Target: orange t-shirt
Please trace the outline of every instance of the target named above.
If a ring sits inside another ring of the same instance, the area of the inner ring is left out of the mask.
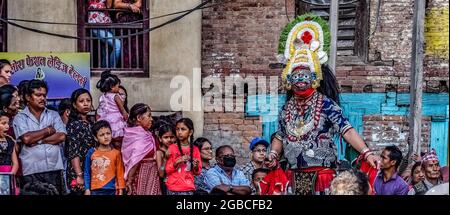
[[[125,188],[124,171],[124,166],[122,161],[122,157],[120,151],[113,149],[109,151],[102,151],[94,149],[90,149],[87,155],[85,165],[86,169],[85,173],[86,189],[90,189],[93,190],[102,188],[107,189],[113,188],[112,180],[115,180],[115,189],[121,189]]]

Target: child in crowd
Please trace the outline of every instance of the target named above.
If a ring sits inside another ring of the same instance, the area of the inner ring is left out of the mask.
[[[111,126],[112,130],[112,143],[115,148],[120,150],[123,137],[124,129],[126,126],[126,122],[128,119],[128,113],[126,110],[124,103],[126,98],[120,94],[120,79],[109,71],[105,71],[101,73],[101,78],[98,82],[96,86],[103,94],[99,99],[99,106],[97,110],[97,120],[104,120],[108,121]]]
[[[125,187],[124,170],[121,153],[110,145],[112,137],[111,134],[111,127],[107,121],[101,120],[92,125],[92,131],[97,142],[95,148],[91,148],[88,152],[85,161],[84,182],[85,180],[85,195],[122,195]]]
[[[127,113],[129,113],[128,102],[128,94],[126,88],[122,85],[120,85],[119,88],[119,95],[122,99],[124,101],[123,104],[124,108]]]
[[[130,112],[130,116],[128,120],[128,126],[125,130],[122,148],[123,159],[125,167],[125,176],[127,188],[127,194],[136,195],[161,195],[160,183],[158,175],[158,171],[156,161],[156,151],[157,147],[153,135],[149,130],[152,124],[151,108],[147,105],[142,103],[138,103],[131,108]]]
[[[17,172],[19,167],[19,163],[15,145],[16,145],[15,140],[7,134],[9,127],[9,118],[6,112],[0,109],[0,173],[11,173],[14,177]],[[16,189],[16,194],[18,194],[19,189]]]
[[[176,142],[175,131],[175,127],[174,129],[173,125],[167,124],[165,124],[160,127],[158,131],[159,141],[160,145],[158,150],[157,151],[157,156],[156,158],[161,185],[161,189],[163,194],[167,194],[167,188],[165,184],[167,180],[165,169],[166,161],[167,161],[167,157],[166,157],[169,146]]]
[[[199,148],[193,145],[193,140],[194,128],[192,120],[188,118],[182,118],[176,122],[176,128],[177,144],[170,145],[168,149],[169,154],[166,164],[167,181],[166,183],[169,195],[193,195],[195,190],[194,175],[200,175],[202,167]]]
[[[252,181],[253,187],[254,187],[256,191],[254,194],[255,195],[261,195],[261,193],[260,182],[266,177],[269,172],[269,169],[265,168],[256,168],[252,173]]]

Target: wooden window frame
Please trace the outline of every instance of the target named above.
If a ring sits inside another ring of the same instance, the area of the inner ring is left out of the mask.
[[[0,24],[0,34],[1,38],[0,42],[1,42],[0,48],[0,52],[7,52],[7,39],[8,41],[7,34],[7,24],[2,22]],[[7,0],[1,0],[0,5],[0,12],[1,18],[6,19],[7,19]]]
[[[110,70],[121,77],[136,77],[149,78],[150,45],[150,33],[146,33],[142,35],[143,39],[143,44],[137,43],[143,47],[143,52],[141,56],[138,61],[142,63],[142,68],[105,68],[93,68],[92,64],[93,60],[91,58],[91,76],[95,77],[99,77],[102,71],[106,70],[106,69]],[[86,31],[93,28],[97,25],[98,26],[100,24],[91,24],[87,22],[87,13],[88,15],[87,6],[88,0],[77,0],[77,36],[83,38],[87,36]],[[142,0],[142,13],[144,21],[141,23],[127,25],[127,27],[122,29],[138,29],[135,31],[141,31],[144,29],[149,29],[150,24],[149,9],[146,0]],[[77,47],[78,52],[91,52],[88,48],[90,41],[88,40],[78,40]],[[110,24],[101,24],[106,28],[118,28],[119,25],[112,23]],[[123,39],[122,42],[123,45]]]
[[[368,62],[369,42],[368,44],[369,30],[369,4],[368,0],[359,0],[357,5],[355,19],[356,19],[355,28],[355,33],[353,55],[350,55],[350,57],[355,56],[362,62],[366,63]],[[305,3],[300,0],[295,0],[295,14],[300,15],[310,11],[311,5]],[[341,57],[349,57],[347,56],[338,56]],[[346,60],[343,62],[347,62]],[[339,26],[338,29],[339,31]]]

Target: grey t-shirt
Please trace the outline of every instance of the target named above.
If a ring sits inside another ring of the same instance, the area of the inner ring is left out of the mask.
[[[33,146],[23,146],[19,155],[22,163],[22,167],[23,175],[28,175],[45,172],[60,170],[64,170],[63,161],[63,154],[62,152],[63,142],[57,145],[45,144],[40,144]],[[59,115],[56,111],[53,111],[46,108],[41,115],[39,120],[30,112],[27,106],[23,111],[19,113],[14,117],[13,124],[15,134],[18,139],[24,134],[28,132],[40,130],[52,125],[55,129],[57,133],[66,133],[66,128]]]

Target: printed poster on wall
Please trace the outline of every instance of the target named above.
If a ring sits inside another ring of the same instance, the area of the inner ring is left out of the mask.
[[[72,92],[79,88],[83,88],[90,90],[90,53],[14,53],[4,52],[0,54],[0,59],[8,59],[11,63],[12,71],[11,84],[16,86],[23,80],[39,79],[45,81],[49,88],[48,99],[55,99],[70,98]]]

